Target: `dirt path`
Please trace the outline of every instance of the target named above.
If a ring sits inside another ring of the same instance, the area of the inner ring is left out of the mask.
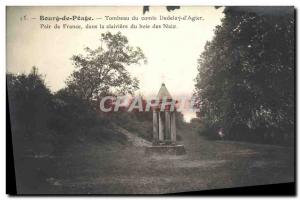
[[[152,194],[171,193],[220,188],[286,182],[293,181],[293,150],[288,148],[266,145],[261,145],[224,141],[209,141],[199,136],[195,130],[191,130],[179,131],[183,139],[181,143],[185,145],[187,154],[183,156],[156,156],[146,157],[144,153],[144,147],[139,147],[131,145],[119,145],[115,144],[80,146],[76,146],[56,161],[56,170],[52,174],[48,174],[46,179],[50,189],[42,191],[46,193],[52,192],[56,193],[103,194]]]

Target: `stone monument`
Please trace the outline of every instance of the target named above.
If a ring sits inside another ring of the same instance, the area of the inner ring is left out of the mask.
[[[152,106],[153,118],[153,135],[152,146],[146,148],[146,153],[149,154],[157,153],[160,154],[167,154],[180,155],[185,154],[185,150],[183,145],[177,144],[176,137],[176,106],[175,108],[176,101],[171,96],[164,83],[163,83],[157,95],[158,105]]]

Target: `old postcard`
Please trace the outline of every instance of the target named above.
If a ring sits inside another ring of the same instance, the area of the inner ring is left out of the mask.
[[[291,6],[245,7],[217,6],[6,6],[6,70],[8,130],[8,152],[14,167],[10,180],[15,180],[16,194],[59,194],[122,194],[182,194],[189,192],[214,191],[224,189],[277,184],[282,188],[288,184],[289,194],[294,194],[295,177],[295,9]],[[271,194],[278,194],[283,191],[273,189]]]

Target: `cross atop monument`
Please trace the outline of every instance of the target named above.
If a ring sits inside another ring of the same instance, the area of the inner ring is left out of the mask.
[[[161,82],[164,83],[165,81],[165,75],[163,73],[161,76]]]

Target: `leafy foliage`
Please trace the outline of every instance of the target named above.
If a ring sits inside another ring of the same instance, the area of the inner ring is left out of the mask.
[[[72,60],[76,69],[72,74],[67,81],[68,90],[74,94],[85,100],[89,101],[94,100],[106,94],[116,93],[119,94],[133,93],[138,87],[138,80],[130,75],[126,68],[128,66],[138,64],[143,61],[146,62],[146,59],[142,51],[139,47],[133,47],[128,44],[127,38],[120,33],[114,34],[109,33],[101,34],[101,46],[96,49],[84,48],[88,55],[73,55]]]
[[[224,10],[225,16],[221,26],[216,27],[214,39],[207,43],[203,52],[198,61],[198,69],[199,73],[196,78],[196,89],[195,94],[199,99],[198,104],[201,108],[201,112],[197,115],[205,122],[207,126],[215,130],[219,127],[224,127],[228,138],[249,140],[249,137],[255,137],[259,140],[264,139],[271,141],[291,138],[293,134],[294,124],[294,77],[295,69],[294,46],[294,14],[292,8],[276,8],[276,12],[272,12],[271,8],[265,8],[264,11],[249,8],[229,7]]]
[[[124,94],[131,93],[138,88],[138,81],[130,75],[126,68],[127,66],[138,64],[142,61],[146,61],[145,57],[141,49],[129,46],[127,38],[120,33],[112,34],[109,32],[101,35],[102,46],[94,50],[86,48],[87,56],[77,55],[72,57],[76,69],[71,75],[67,81],[67,87],[60,90],[53,95],[45,84],[43,76],[39,74],[37,68],[33,67],[32,71],[28,75],[24,74],[19,75],[11,74],[7,74],[7,85],[13,136],[18,151],[22,156],[25,151],[34,154],[38,154],[42,153],[49,154],[58,152],[77,142],[124,142],[126,137],[113,129],[111,118],[97,113],[94,107],[95,99],[99,99],[103,94]]]
[[[50,90],[46,87],[43,79],[39,73],[36,67],[33,67],[31,73],[28,75],[23,74],[19,75],[7,74],[7,87],[9,96],[9,100],[10,110],[13,116],[12,121],[15,122],[21,121],[25,123],[12,127],[18,127],[24,130],[29,133],[35,128],[42,128],[45,124],[47,113],[49,110],[51,95]],[[39,119],[40,123],[33,123]],[[30,113],[31,117],[32,118],[28,118],[28,113]]]
[[[52,95],[49,90],[45,85],[44,81],[42,77],[38,72],[37,68],[33,67],[31,72],[29,75],[21,74],[22,75],[7,74],[7,87],[9,100],[9,104],[10,116],[13,138],[15,142],[20,142],[20,144],[15,146],[19,148],[15,150],[24,151],[23,147],[28,145],[36,149],[40,149],[40,145],[38,145],[36,141],[41,141],[38,143],[42,144],[46,140],[51,139],[51,131],[47,127],[47,123],[51,115],[51,101]]]
[[[112,128],[109,119],[96,114],[96,111],[86,102],[71,93],[66,89],[62,89],[53,95],[45,84],[43,77],[38,72],[37,68],[33,67],[32,71],[28,75],[24,74],[19,75],[7,74],[7,85],[9,101],[10,115],[13,138],[13,142],[15,147],[16,155],[31,154],[29,155],[54,154],[63,151],[70,145],[80,142],[97,142],[101,143],[106,142],[123,142],[127,139]]]

